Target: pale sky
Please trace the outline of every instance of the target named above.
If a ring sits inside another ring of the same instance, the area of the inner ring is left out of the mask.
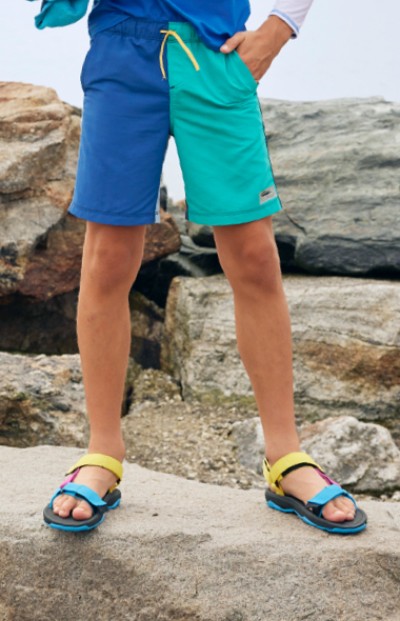
[[[262,80],[258,90],[260,97],[303,101],[347,97],[360,97],[381,96],[388,100],[400,101],[400,38],[398,33],[400,21],[400,0],[314,0],[299,37],[287,44]],[[80,69],[88,46],[86,19],[65,28],[36,30],[32,17],[39,12],[40,0],[31,3],[26,0],[0,0],[0,80],[29,82],[54,87],[61,99],[81,107],[83,98],[79,80]],[[175,148],[171,139],[163,172],[170,196],[176,199],[184,198],[184,190]],[[252,15],[247,25],[247,29],[254,29],[264,21],[273,5],[273,0],[251,0]]]

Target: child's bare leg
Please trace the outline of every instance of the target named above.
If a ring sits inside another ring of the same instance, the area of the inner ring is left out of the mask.
[[[130,345],[130,319],[128,295],[140,267],[143,254],[145,226],[116,226],[88,222],[83,250],[81,278],[77,317],[77,332],[90,429],[89,452],[105,453],[122,461],[125,452],[120,423],[121,409]],[[107,470],[99,467],[85,466],[79,473],[74,482],[85,484],[102,496],[115,481],[115,476]],[[86,519],[92,515],[92,509],[86,501],[80,501],[68,495],[60,495],[54,502],[54,512],[62,517],[72,514],[75,519]]]
[[[263,427],[268,459],[271,464],[287,453],[300,450],[299,440],[295,423],[294,410],[291,335],[290,319],[282,282],[279,259],[274,237],[271,216],[260,220],[239,225],[221,226],[214,227],[214,234],[221,264],[233,290],[238,348],[253,387]],[[284,491],[306,501],[327,485],[313,467],[302,467],[286,475],[281,483]],[[325,518],[335,521],[354,518],[354,506],[351,500],[340,497],[328,502],[323,512]]]

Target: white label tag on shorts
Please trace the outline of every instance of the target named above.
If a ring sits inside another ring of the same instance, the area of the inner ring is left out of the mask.
[[[268,201],[277,196],[276,190],[274,186],[270,186],[264,190],[260,192],[259,196],[259,200],[260,204],[262,204]]]

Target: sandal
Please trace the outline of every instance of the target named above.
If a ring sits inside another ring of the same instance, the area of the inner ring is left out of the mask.
[[[67,472],[67,477],[55,492],[43,512],[43,517],[46,524],[53,528],[66,531],[77,532],[91,530],[97,527],[100,523],[104,521],[106,512],[119,506],[121,498],[121,493],[117,488],[122,478],[122,474],[123,468],[121,462],[114,458],[106,455],[94,453],[90,453],[81,458]],[[89,466],[100,466],[110,471],[117,477],[117,481],[106,493],[102,499],[95,491],[84,485],[74,483],[74,480],[79,472],[80,467]],[[77,498],[86,500],[93,508],[93,515],[85,520],[76,520],[72,516],[66,517],[61,517],[53,512],[53,502],[60,494],[67,494]]]
[[[279,459],[271,466],[266,457],[263,462],[263,473],[268,485],[265,495],[267,505],[272,508],[287,513],[294,513],[301,519],[308,524],[331,533],[348,534],[358,533],[366,528],[367,518],[365,512],[359,509],[353,496],[326,475],[320,466],[305,452],[292,452]],[[318,473],[329,485],[323,489],[305,503],[301,500],[283,491],[280,482],[287,473],[303,466],[312,466],[316,468]],[[340,522],[336,522],[325,519],[322,514],[324,506],[331,500],[341,495],[350,498],[354,503],[356,510],[353,520],[347,520]]]

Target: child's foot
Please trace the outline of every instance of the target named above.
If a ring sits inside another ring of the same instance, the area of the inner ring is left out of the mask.
[[[315,468],[311,466],[302,466],[302,467],[292,471],[285,475],[280,482],[280,484],[285,493],[289,494],[305,502],[309,500],[316,494],[328,485],[319,474]],[[354,519],[355,513],[355,507],[353,502],[348,498],[341,496],[327,503],[322,512],[323,517],[328,520],[336,522],[340,522]]]
[[[116,477],[113,473],[106,469],[98,466],[83,466],[80,470],[73,483],[85,485],[94,491],[102,498],[112,485],[116,483]],[[93,509],[89,503],[84,500],[80,500],[71,496],[72,495],[62,494],[55,499],[53,505],[53,512],[63,518],[70,516],[77,520],[85,520],[91,517],[93,513]],[[121,450],[120,452],[110,455],[123,462],[125,450]],[[91,449],[91,453],[98,452]]]

